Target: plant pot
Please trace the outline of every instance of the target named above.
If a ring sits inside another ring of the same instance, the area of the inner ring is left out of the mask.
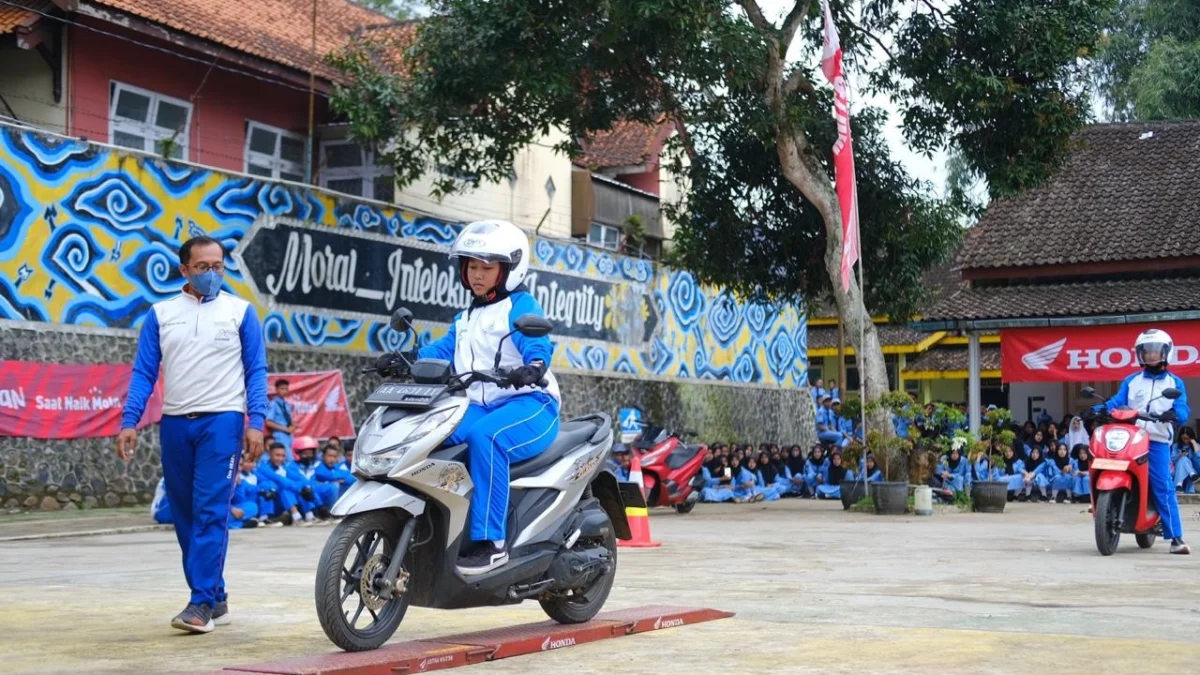
[[[908,487],[908,482],[878,482],[870,484],[870,494],[873,499],[876,513],[880,515],[904,515],[907,509]]]
[[[840,496],[844,510],[848,510],[855,504],[866,497],[866,483],[863,481],[855,481],[845,480],[840,483]]]
[[[1008,481],[978,481],[972,484],[971,495],[975,511],[986,513],[1003,513],[1007,501]]]

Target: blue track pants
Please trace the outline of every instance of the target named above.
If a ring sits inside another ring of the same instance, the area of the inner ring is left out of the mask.
[[[470,539],[474,541],[494,541],[507,539],[506,524],[509,496],[509,465],[536,456],[548,448],[557,436],[559,425],[559,405],[554,398],[540,392],[514,396],[487,407],[471,404],[458,428],[446,442],[450,444],[468,443],[468,466],[474,487],[470,501]]]
[[[163,416],[161,423],[162,462],[166,493],[171,506],[176,536],[181,548],[185,578],[191,590],[191,603],[213,605],[226,599],[223,572],[228,544],[230,505],[235,485],[234,477],[241,452],[246,418],[242,412],[223,412],[202,415],[193,419],[182,416]]]
[[[1172,475],[1170,468],[1170,446],[1166,443],[1151,441],[1149,449],[1149,470],[1150,492],[1162,520],[1164,538],[1169,540],[1183,537],[1181,518]]]

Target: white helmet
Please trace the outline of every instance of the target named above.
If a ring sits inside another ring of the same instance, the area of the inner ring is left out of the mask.
[[[530,247],[528,236],[511,222],[497,220],[469,222],[462,230],[452,245],[449,257],[460,259],[460,283],[470,290],[466,275],[467,260],[471,259],[502,264],[500,283],[509,294],[524,282],[529,269]]]
[[[1138,362],[1143,368],[1147,367],[1145,361],[1145,356],[1152,353],[1157,353],[1160,358],[1161,367],[1168,366],[1173,355],[1173,340],[1167,332],[1157,329],[1149,329],[1138,336],[1135,343],[1135,351]]]

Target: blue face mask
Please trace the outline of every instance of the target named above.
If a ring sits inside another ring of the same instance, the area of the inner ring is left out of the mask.
[[[206,272],[190,276],[189,283],[192,289],[206,299],[210,299],[217,296],[222,286],[223,277],[214,270],[210,270]]]

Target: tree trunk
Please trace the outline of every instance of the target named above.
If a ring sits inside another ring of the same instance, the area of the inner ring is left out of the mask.
[[[825,260],[827,272],[831,280],[840,320],[855,350],[863,406],[883,395],[888,389],[887,370],[877,331],[866,310],[863,294],[856,277],[852,276],[849,289],[842,291],[840,277],[842,237],[841,216],[834,187],[824,173],[815,170],[802,159],[801,148],[807,146],[807,138],[790,134],[781,129],[777,136],[777,149],[784,175],[821,213],[827,236]],[[876,411],[868,414],[866,432],[879,431],[887,436],[894,436],[894,430],[886,411]]]

